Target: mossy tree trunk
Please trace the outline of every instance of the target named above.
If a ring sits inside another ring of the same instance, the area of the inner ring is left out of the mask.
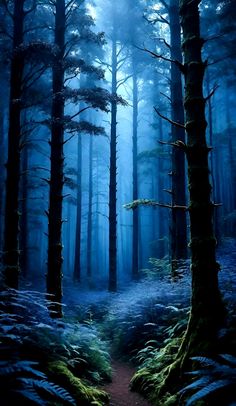
[[[56,0],[55,25],[55,38],[54,43],[58,50],[56,58],[54,62],[52,76],[53,88],[51,124],[51,166],[50,189],[49,211],[48,216],[49,223],[48,242],[48,261],[47,284],[47,293],[53,295],[52,302],[57,302],[51,308],[55,317],[62,317],[61,301],[62,299],[62,264],[63,260],[62,255],[62,205],[63,195],[62,197],[64,178],[63,174],[64,160],[63,150],[64,132],[64,100],[63,96],[64,78],[64,65],[63,67],[64,58],[66,19],[66,13],[65,0]]]
[[[12,288],[18,288],[20,267],[19,262],[20,257],[19,244],[19,192],[20,170],[20,148],[21,126],[21,109],[22,85],[24,66],[24,60],[20,54],[18,48],[23,43],[24,31],[24,20],[25,16],[24,9],[25,0],[14,0],[13,28],[13,52],[10,73],[10,94],[9,117],[8,144],[8,156],[7,165],[6,188],[5,215],[4,244],[4,274],[6,285]]]
[[[185,88],[184,106],[185,110],[185,124],[187,135],[186,156],[187,154],[190,203],[189,207],[190,221],[190,236],[192,285],[191,311],[187,329],[174,363],[162,371],[162,381],[158,391],[160,399],[167,392],[173,392],[183,384],[184,377],[183,373],[190,368],[190,360],[191,356],[214,355],[218,350],[218,332],[223,323],[225,312],[218,285],[218,275],[219,267],[215,255],[216,241],[213,229],[213,214],[214,206],[211,200],[211,186],[209,180],[209,170],[208,157],[210,149],[206,142],[206,130],[207,124],[205,116],[205,108],[206,100],[203,95],[203,81],[206,65],[202,60],[201,52],[204,41],[200,36],[200,30],[199,5],[202,0],[180,0],[180,13],[183,32],[183,40]],[[163,380],[163,372],[166,372],[166,376]]]
[[[206,100],[203,96],[203,81],[206,65],[202,60],[201,52],[204,41],[200,35],[200,25],[199,8],[200,0],[180,0],[180,13],[183,32],[184,70],[185,80],[185,93],[184,102],[186,117],[187,147],[188,174],[190,203],[189,207],[190,219],[190,236],[192,284],[192,292],[191,313],[187,332],[182,347],[189,357],[194,354],[200,355],[209,352],[214,352],[217,339],[217,332],[222,322],[224,312],[218,285],[218,275],[219,267],[215,255],[216,241],[213,229],[213,216],[214,206],[211,200],[211,186],[209,180],[209,172],[208,155],[210,150],[206,142],[206,130],[207,124],[205,116],[205,108]]]

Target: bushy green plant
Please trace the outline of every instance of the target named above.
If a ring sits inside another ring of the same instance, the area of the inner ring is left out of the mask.
[[[144,277],[149,279],[158,278],[162,278],[168,276],[170,273],[170,263],[168,258],[161,258],[163,259],[155,258],[149,258],[149,261],[150,267],[148,268],[141,269],[141,273]]]

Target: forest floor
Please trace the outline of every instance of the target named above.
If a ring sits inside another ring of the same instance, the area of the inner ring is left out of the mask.
[[[103,388],[110,396],[110,406],[152,406],[147,401],[138,394],[130,391],[129,387],[131,378],[132,378],[135,372],[134,368],[128,364],[124,362],[116,360],[112,360],[112,368],[113,372],[112,377],[112,382],[108,384]]]

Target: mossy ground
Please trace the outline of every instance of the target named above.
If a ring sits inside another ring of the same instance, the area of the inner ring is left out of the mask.
[[[171,393],[164,393],[163,396],[160,396],[160,389],[165,383],[166,377],[169,376],[170,368],[173,368],[175,365],[175,357],[181,342],[181,338],[173,338],[165,347],[160,350],[156,350],[156,354],[147,361],[145,366],[139,369],[134,376],[131,382],[131,389],[137,391],[143,394],[156,406],[169,405],[169,406],[178,404],[178,395]],[[176,376],[176,380],[178,381],[178,376]],[[176,386],[178,386],[178,382],[176,382]]]
[[[92,406],[90,405],[99,406],[104,406],[109,404],[109,398],[107,393],[102,390],[96,388],[92,386],[85,381],[77,377],[71,372],[66,364],[62,361],[52,361],[47,366],[47,374],[52,378],[55,383],[62,386],[69,391],[69,392],[74,398],[77,404],[81,406]]]

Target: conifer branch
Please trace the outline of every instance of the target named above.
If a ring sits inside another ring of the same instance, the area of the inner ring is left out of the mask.
[[[160,54],[158,54],[150,50],[145,47],[144,48],[136,47],[139,49],[148,53],[154,58],[161,59],[168,62],[173,63],[179,68],[182,73],[186,72],[185,71],[185,67],[182,63],[177,60],[166,57]]]
[[[173,210],[178,209],[186,211],[188,210],[188,208],[187,206],[175,205],[167,204],[158,202],[153,200],[147,199],[137,199],[139,200],[135,200],[127,204],[123,205],[124,208],[128,210],[133,210],[140,206],[145,206],[160,207],[167,208]]]
[[[157,107],[154,107],[155,112],[159,115],[157,116],[159,116],[171,124],[181,128],[184,129],[185,129],[185,125],[174,121],[163,115],[155,108]]]
[[[215,85],[211,92],[209,94],[205,99],[205,101],[207,101],[214,95],[216,91],[219,87],[219,85]]]

